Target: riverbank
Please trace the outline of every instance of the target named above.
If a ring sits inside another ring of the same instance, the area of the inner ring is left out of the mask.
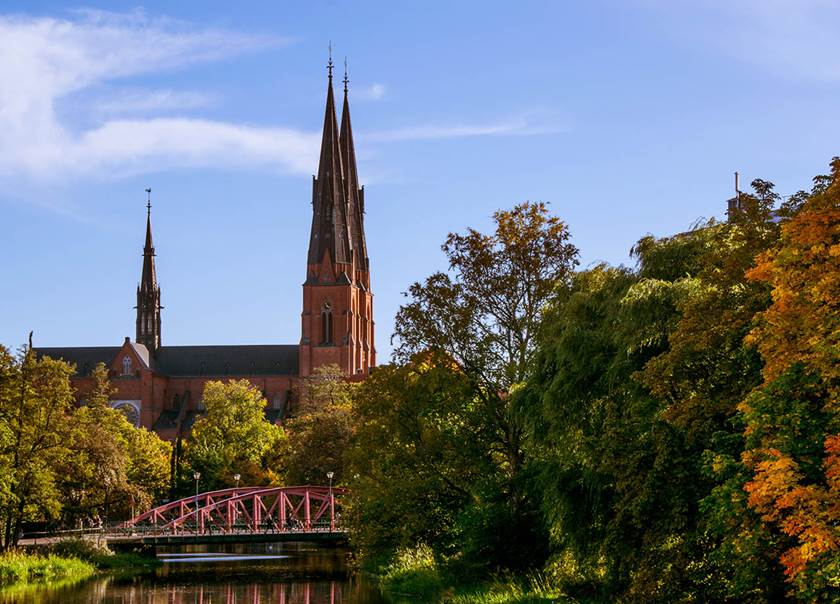
[[[66,557],[52,554],[46,555],[18,552],[7,552],[0,555],[0,588],[23,584],[38,583],[47,583],[72,580],[81,580],[92,576],[96,571],[96,567],[91,563],[75,557]]]
[[[102,545],[81,539],[73,539],[46,546],[41,546],[0,554],[0,589],[31,584],[53,584],[80,581],[99,573],[121,576],[152,572],[161,565],[156,559],[132,552],[115,553]]]
[[[576,601],[566,595],[543,576],[535,574],[523,578],[509,577],[486,580],[468,580],[468,574],[460,573],[451,568],[439,566],[430,548],[421,546],[414,549],[400,552],[387,566],[381,569],[377,576],[384,591],[396,602],[438,602],[448,604],[553,604]]]

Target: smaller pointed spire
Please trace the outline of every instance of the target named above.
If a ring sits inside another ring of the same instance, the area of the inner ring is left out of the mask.
[[[154,248],[152,238],[151,224],[150,219],[151,203],[150,198],[151,192],[151,188],[148,188],[144,191],[147,192],[147,223],[146,236],[144,250],[144,255],[149,252],[154,256]]]
[[[140,282],[137,288],[137,301],[136,342],[143,344],[154,354],[160,346],[161,339],[160,334],[161,327],[160,314],[160,289],[157,282],[155,266],[155,251],[153,243],[151,224],[151,187],[144,190],[147,194],[147,220],[145,242],[143,253],[143,262]]]

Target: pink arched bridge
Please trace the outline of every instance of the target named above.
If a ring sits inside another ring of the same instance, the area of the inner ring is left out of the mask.
[[[343,489],[308,485],[293,487],[239,487],[201,493],[159,506],[124,523],[116,540],[143,541],[164,539],[168,541],[221,541],[304,537],[336,537],[344,533],[340,519],[340,499],[347,492]]]

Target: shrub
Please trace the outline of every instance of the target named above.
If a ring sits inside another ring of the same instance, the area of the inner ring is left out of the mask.
[[[424,544],[419,544],[414,549],[400,549],[389,565],[385,568],[381,578],[382,585],[386,591],[395,594],[416,594],[429,595],[439,593],[443,587],[443,583],[434,554],[430,547]]]
[[[113,556],[113,552],[108,548],[107,543],[103,540],[99,541],[80,538],[69,538],[59,541],[50,547],[50,552],[56,556],[77,558],[81,560],[97,563],[103,558]]]

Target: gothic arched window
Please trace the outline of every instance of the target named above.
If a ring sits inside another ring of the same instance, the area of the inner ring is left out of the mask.
[[[329,301],[325,301],[321,313],[321,330],[322,336],[321,345],[329,345],[333,343],[333,339],[332,335],[333,329],[333,323],[332,310]]]
[[[127,376],[131,375],[132,371],[132,362],[130,356],[125,356],[122,361],[123,369],[123,376]]]

